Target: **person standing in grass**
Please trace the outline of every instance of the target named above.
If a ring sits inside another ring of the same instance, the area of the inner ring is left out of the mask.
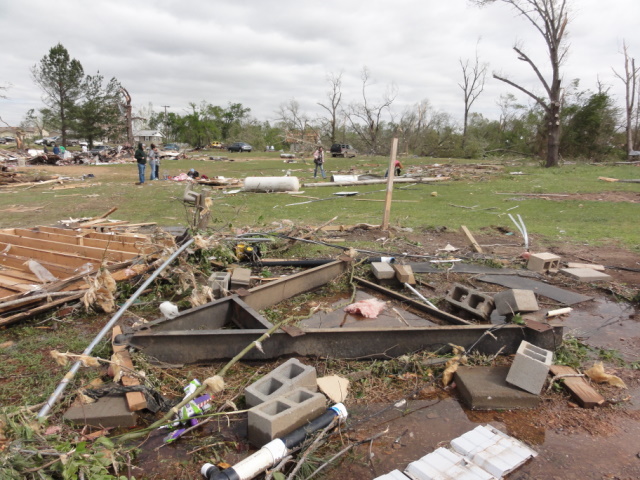
[[[150,169],[150,180],[157,180],[158,155],[158,151],[155,145],[151,143],[148,155]]]
[[[314,171],[314,178],[318,177],[317,176],[318,170],[319,168],[323,179],[326,179],[326,175],[323,167],[325,159],[324,154],[323,147],[319,146],[313,155],[314,157],[315,168]]]
[[[145,171],[147,159],[147,155],[144,149],[144,145],[140,142],[137,149],[134,154],[134,158],[137,160],[139,177],[139,182],[136,183],[136,185],[143,185],[145,181]]]

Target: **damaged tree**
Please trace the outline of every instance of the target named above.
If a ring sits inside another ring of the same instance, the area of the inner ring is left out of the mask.
[[[538,66],[523,50],[518,44],[512,48],[518,55],[518,59],[528,64],[535,73],[544,88],[546,95],[546,99],[509,79],[493,73],[493,77],[519,90],[535,100],[545,111],[547,139],[546,167],[558,166],[559,160],[559,151],[561,127],[560,118],[561,94],[561,83],[560,66],[567,53],[567,47],[565,43],[568,20],[567,6],[568,0],[474,0],[476,4],[482,6],[499,1],[510,5],[530,22],[544,39],[547,48],[552,74],[551,81],[546,80]]]
[[[469,65],[469,58],[464,62],[460,59],[460,63],[463,75],[463,82],[458,84],[464,93],[464,111],[462,148],[464,149],[467,135],[468,121],[469,114],[471,107],[475,101],[483,91],[485,82],[487,66],[486,64],[480,64],[476,47],[475,61],[473,65]]]
[[[632,151],[634,151],[635,135],[637,135],[637,128],[638,110],[635,104],[636,90],[638,83],[638,75],[640,68],[635,66],[635,59],[629,56],[628,50],[626,42],[623,42],[623,49],[625,68],[624,75],[620,74],[614,70],[614,74],[625,84],[625,118],[626,124],[625,128],[627,156],[630,157]],[[636,118],[636,127],[634,130],[633,122],[634,114]]]

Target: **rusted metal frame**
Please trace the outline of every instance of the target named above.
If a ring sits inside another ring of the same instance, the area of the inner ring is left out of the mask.
[[[262,343],[264,353],[254,349],[245,356],[244,360],[267,360],[289,355],[343,358],[347,359],[390,358],[417,351],[439,351],[444,354],[450,350],[450,342],[485,355],[504,354],[514,354],[523,339],[544,349],[555,350],[562,340],[562,327],[556,327],[544,333],[514,325],[506,325],[497,329],[493,326],[468,325],[464,326],[421,327],[417,328],[376,328],[304,329],[305,335],[294,337],[279,331]],[[264,333],[263,329],[247,330],[141,331],[132,336],[125,336],[130,346],[141,349],[151,358],[164,363],[175,364],[205,363],[232,358],[247,345],[256,340]]]

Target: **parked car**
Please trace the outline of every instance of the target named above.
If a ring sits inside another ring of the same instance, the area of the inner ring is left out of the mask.
[[[0,144],[6,144],[7,142],[4,137],[0,137]]]
[[[177,143],[168,143],[167,145],[166,143],[163,147],[164,150],[179,151],[180,149]]]
[[[62,136],[56,136],[52,137],[47,137],[43,138],[43,144],[47,146],[51,146],[54,144],[60,144],[62,140]]]
[[[9,142],[15,142],[15,138],[11,136],[7,136],[3,138],[6,140],[4,141]]]
[[[218,141],[213,141],[209,146],[209,148],[216,149],[221,149],[223,148],[223,144],[222,143]]]
[[[350,157],[355,157],[357,154],[357,150],[348,144],[333,144],[330,149],[331,157],[343,157],[345,158]]]
[[[39,145],[43,145],[44,143],[44,138],[40,139],[38,139],[34,141],[34,144]]]
[[[252,146],[247,143],[243,142],[235,142],[227,147],[228,151],[231,152],[251,152],[253,148]]]
[[[100,145],[98,146],[93,146],[95,147],[90,150],[91,155],[98,155],[106,153],[106,151],[110,150],[110,146]]]

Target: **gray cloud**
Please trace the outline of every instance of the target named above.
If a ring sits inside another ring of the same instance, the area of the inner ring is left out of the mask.
[[[424,99],[459,120],[462,110],[460,59],[474,58],[477,44],[481,62],[489,63],[489,71],[499,72],[530,88],[540,89],[531,71],[517,59],[511,47],[518,41],[546,70],[544,45],[532,27],[501,2],[480,9],[463,0],[406,0],[388,1],[327,0],[320,2],[297,0],[227,0],[193,2],[170,0],[49,2],[42,0],[24,0],[20,2],[4,2],[0,7],[0,30],[5,38],[0,76],[0,84],[10,82],[9,99],[0,101],[0,116],[11,124],[19,123],[28,109],[41,107],[40,92],[32,81],[29,69],[60,41],[90,74],[99,70],[107,79],[115,75],[129,90],[136,106],[145,107],[150,101],[159,112],[161,105],[170,105],[170,111],[183,112],[190,103],[205,100],[213,104],[244,103],[260,121],[275,118],[279,105],[294,97],[311,117],[321,114],[316,102],[325,100],[327,74],[343,72],[343,97],[346,103],[361,100],[361,70],[365,65],[371,72],[370,96],[377,100],[389,85],[396,84],[399,93],[393,106],[395,114]],[[621,84],[613,76],[612,67],[622,70],[621,44],[626,37],[632,54],[640,56],[640,42],[634,43],[640,9],[638,0],[619,0],[605,3],[598,0],[573,1],[574,9],[569,27],[571,51],[563,70],[565,83],[580,77],[581,87],[595,89],[598,80],[611,87],[611,92],[622,98]],[[526,101],[518,92],[488,77],[485,90],[473,109],[493,118],[497,115],[496,101],[501,93],[511,92]]]

